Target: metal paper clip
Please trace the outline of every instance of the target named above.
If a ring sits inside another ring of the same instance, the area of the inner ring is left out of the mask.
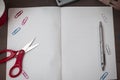
[[[111,56],[111,53],[110,48],[108,44],[106,44],[105,48],[109,56],[110,54]]]
[[[106,20],[108,20],[106,16],[102,13],[101,15],[105,23],[106,22],[107,24],[108,21]]]

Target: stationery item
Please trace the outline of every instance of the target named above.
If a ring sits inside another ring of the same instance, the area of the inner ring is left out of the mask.
[[[21,29],[21,27],[19,27],[15,29],[12,33],[12,35],[14,35],[20,31]]]
[[[109,45],[107,43],[105,46],[106,52],[109,54],[107,55],[111,55],[111,51]]]
[[[15,51],[15,50],[8,49],[4,50],[1,50],[0,53],[1,54],[8,52],[11,54],[7,57],[0,60],[0,63],[3,63],[8,61],[12,59],[12,58],[16,58],[16,61],[13,67],[11,68],[9,73],[10,77],[14,78],[20,75],[22,71],[22,64],[23,58],[25,53],[38,46],[38,44],[37,44],[33,46],[30,45],[33,43],[34,39],[32,40],[27,44],[20,50]],[[19,70],[17,72],[13,72],[17,69]]]
[[[22,71],[23,76],[27,79],[29,79],[29,77],[27,73],[23,70]]]
[[[105,54],[104,39],[104,32],[102,22],[100,20],[99,25],[99,31],[100,43],[100,51],[101,63],[101,67],[104,72],[104,70],[106,65],[106,61],[105,57],[106,59]]]
[[[56,1],[58,5],[58,6],[62,6],[66,4],[71,3],[79,0],[56,0]]]
[[[106,16],[102,13],[101,15],[103,19],[103,21],[107,23],[108,20]]]
[[[28,17],[25,17],[22,22],[21,25],[25,25],[28,19]]]
[[[20,10],[20,11],[16,13],[15,18],[18,18],[23,12],[23,10]]]
[[[7,15],[5,11],[5,5],[4,0],[0,0],[0,28],[7,20]]]
[[[105,72],[100,78],[100,80],[106,80],[104,79],[108,76],[108,72]]]
[[[7,49],[11,48],[15,50],[20,48],[20,46],[15,46],[18,42],[22,45],[26,43],[24,40],[28,41],[32,37],[36,36],[37,40],[35,41],[40,43],[40,47],[39,45],[36,50],[31,51],[29,55],[27,53],[25,56],[23,66],[24,64],[24,69],[26,73],[30,75],[28,80],[100,80],[100,78],[104,73],[105,72],[109,72],[109,75],[104,79],[108,80],[113,79],[117,79],[116,65],[115,48],[114,37],[113,16],[113,12],[111,7],[30,7],[28,8],[10,8],[8,14],[9,17],[8,26]],[[105,44],[109,44],[110,50],[112,54],[110,55],[106,55],[106,61],[107,65],[105,67],[104,71],[101,70],[100,47],[99,28],[99,21],[101,21],[104,26],[104,42]],[[16,27],[17,24],[18,26],[27,15],[29,21],[24,26],[20,32],[15,36],[11,35],[11,33]],[[19,76],[15,78],[11,78],[8,74],[9,74],[9,70],[14,62],[15,61],[10,61],[5,65],[7,66],[6,71],[6,80],[24,80],[24,76]],[[23,10],[24,14],[23,14],[18,18],[20,19],[14,19],[14,14],[21,10]],[[107,18],[107,23],[103,21],[103,19],[101,15],[103,13]]]

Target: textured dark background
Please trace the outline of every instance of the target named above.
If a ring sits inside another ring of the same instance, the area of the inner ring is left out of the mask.
[[[6,12],[9,8],[24,7],[31,7],[46,6],[57,6],[56,1],[54,0],[5,0],[6,6]],[[113,11],[114,23],[115,39],[116,53],[116,57],[117,61],[116,59],[117,66],[117,70],[118,80],[120,80],[120,11],[115,10]],[[67,5],[65,6],[105,6],[105,5],[101,3],[97,0],[81,0]],[[0,28],[0,50],[5,49],[6,49],[7,45],[7,22],[1,27]],[[0,80],[6,80],[6,64],[4,63],[5,64],[0,64]],[[3,54],[5,55],[0,56],[0,57],[4,57],[7,55]]]

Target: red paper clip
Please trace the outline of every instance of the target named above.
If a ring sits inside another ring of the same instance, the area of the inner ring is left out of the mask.
[[[28,18],[29,17],[25,17],[22,22],[21,25],[23,25],[27,22]]]
[[[23,10],[20,10],[20,11],[16,13],[15,18],[18,18],[23,12]]]

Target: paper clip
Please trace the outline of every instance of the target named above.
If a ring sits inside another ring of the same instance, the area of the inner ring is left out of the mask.
[[[29,79],[29,77],[27,73],[23,70],[22,72],[23,76],[27,79]]]
[[[28,19],[28,17],[25,17],[22,22],[21,25],[25,25]]]
[[[108,72],[105,72],[100,78],[100,80],[105,80],[106,76],[107,78]]]
[[[105,48],[109,56],[110,54],[111,56],[111,53],[109,45],[106,44]]]
[[[23,12],[23,10],[20,10],[20,11],[16,13],[15,18],[18,18]]]
[[[107,17],[102,13],[101,15],[105,23],[106,22],[107,24]]]
[[[12,33],[12,35],[14,35],[20,31],[22,29],[19,27],[15,29]]]

